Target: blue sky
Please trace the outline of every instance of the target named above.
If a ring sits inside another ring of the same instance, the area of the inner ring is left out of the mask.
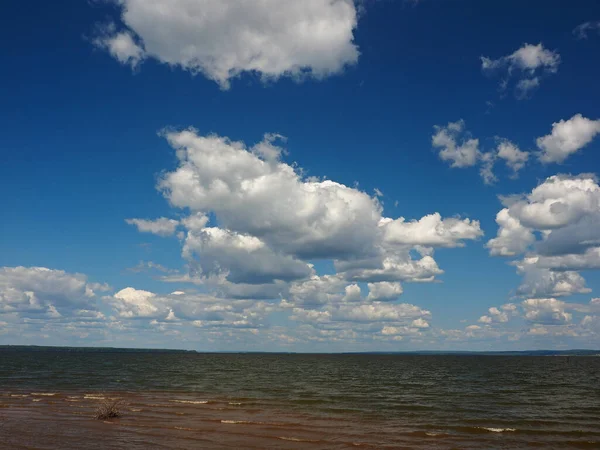
[[[0,239],[0,343],[15,343],[194,348],[200,350],[274,350],[319,351],[451,349],[597,348],[600,341],[599,251],[600,188],[598,184],[600,8],[586,1],[490,1],[312,0],[304,2],[155,1],[156,9],[141,0],[65,2],[22,1],[6,6],[2,19],[1,111],[3,118],[0,173],[3,218]]]

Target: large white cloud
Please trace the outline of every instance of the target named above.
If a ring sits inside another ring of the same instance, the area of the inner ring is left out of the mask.
[[[178,132],[172,131],[165,133],[167,140],[176,149],[179,165],[176,170],[166,173],[159,183],[159,188],[174,206],[191,210],[193,214],[180,222],[187,230],[183,252],[186,260],[194,262],[205,276],[226,274],[226,281],[237,283],[269,283],[276,280],[308,279],[314,272],[306,262],[310,260],[334,260],[336,270],[347,280],[375,282],[388,281],[430,281],[442,272],[431,255],[433,247],[461,247],[465,241],[476,239],[482,235],[478,220],[445,218],[436,213],[415,221],[382,217],[382,207],[377,198],[334,181],[303,177],[301,169],[282,162],[281,136],[268,133],[263,141],[251,147],[214,135],[202,136],[192,129]],[[207,216],[213,213],[220,227],[207,227]],[[420,259],[413,259],[410,249],[416,249],[423,254]]]
[[[202,73],[225,89],[229,87],[231,79],[243,72],[255,72],[265,79],[274,79],[284,76],[307,76],[322,77],[339,72],[347,65],[356,63],[359,55],[358,48],[353,42],[353,32],[357,25],[357,11],[352,0],[263,0],[259,1],[217,0],[118,0],[122,11],[121,19],[128,29],[121,31],[111,28],[101,33],[96,40],[96,45],[107,48],[120,62],[135,65],[145,58],[152,58],[167,64],[180,67],[193,73]],[[133,33],[139,38],[134,40]]]
[[[557,175],[549,177],[528,194],[503,198],[504,208],[498,213],[496,221],[499,225],[498,235],[486,244],[492,255],[511,256],[525,255],[523,259],[515,264],[524,279],[517,293],[524,296],[553,297],[589,292],[584,279],[577,271],[584,269],[592,269],[600,267],[600,232],[597,225],[600,217],[600,187],[594,175],[582,174],[577,176],[567,175]]]
[[[170,144],[176,149],[180,163],[178,169],[165,175],[159,185],[173,206],[204,212],[212,211],[217,215],[222,226],[237,233],[252,235],[261,239],[273,248],[304,258],[342,258],[359,254],[372,254],[379,232],[377,225],[381,217],[381,207],[378,201],[365,193],[332,181],[304,180],[293,167],[278,160],[265,160],[252,148],[248,149],[243,143],[212,135],[200,137],[193,129],[180,132],[167,132],[166,136]]]
[[[553,230],[562,228],[576,223],[587,216],[600,213],[600,187],[594,175],[582,174],[578,176],[564,175],[557,175],[549,177],[529,194],[521,197],[508,197],[503,200],[508,207],[510,215],[518,219],[523,225],[533,229],[546,230]]]
[[[552,124],[552,129],[551,134],[538,138],[536,142],[541,151],[539,155],[540,161],[544,163],[562,163],[570,156],[580,150],[591,142],[600,132],[600,120],[592,120],[584,117],[579,113],[567,120],[561,120]]]
[[[515,93],[518,98],[524,98],[528,96],[532,90],[538,87],[540,83],[540,78],[545,74],[556,73],[561,61],[560,55],[555,51],[547,49],[541,44],[534,45],[526,43],[511,54],[495,59],[481,56],[482,69],[486,72],[491,73],[502,73],[503,79],[500,85],[502,91],[506,89],[511,78],[517,79],[515,86]]]

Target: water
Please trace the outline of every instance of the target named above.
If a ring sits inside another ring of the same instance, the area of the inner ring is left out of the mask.
[[[383,448],[600,448],[600,357],[397,355],[313,355],[253,354],[0,352],[0,417],[4,418],[0,431],[0,448],[106,448],[109,442],[112,448]],[[91,419],[99,397],[120,397],[126,401],[123,418],[107,423]]]

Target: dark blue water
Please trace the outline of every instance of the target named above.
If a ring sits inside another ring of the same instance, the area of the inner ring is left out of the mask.
[[[28,417],[36,424],[52,422],[50,411],[66,420],[70,427],[86,429],[86,434],[107,431],[89,418],[97,396],[117,396],[126,399],[128,406],[122,420],[103,427],[119,431],[119,440],[111,444],[121,448],[191,448],[349,448],[358,446],[384,448],[600,448],[600,357],[487,356],[217,354],[169,353],[120,353],[0,352],[0,387],[6,419],[4,429],[10,428],[11,417],[20,417],[11,425],[22,432]],[[68,437],[57,428],[47,439],[51,447],[40,447],[39,436],[32,435],[27,448],[77,448],[81,438],[75,430]]]

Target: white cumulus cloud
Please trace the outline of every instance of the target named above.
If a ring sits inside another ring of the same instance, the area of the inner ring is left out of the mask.
[[[179,161],[177,169],[166,173],[159,183],[159,188],[174,207],[191,209],[192,215],[180,222],[188,230],[184,240],[183,256],[190,265],[206,276],[224,276],[227,282],[256,284],[277,281],[310,280],[314,273],[306,261],[332,259],[337,272],[344,280],[369,282],[432,281],[441,272],[432,256],[434,247],[462,247],[465,241],[477,239],[482,234],[478,220],[443,218],[437,213],[409,222],[402,218],[397,220],[382,217],[383,208],[377,197],[333,181],[302,177],[302,170],[281,160],[286,151],[281,147],[282,136],[267,133],[264,140],[252,147],[215,135],[202,136],[192,129],[181,131],[169,131],[164,134],[175,150]],[[220,227],[208,227],[207,214],[214,214]],[[411,248],[422,253],[421,259],[413,259]]]
[[[402,217],[396,220],[388,219],[384,219],[382,225],[385,234],[384,241],[390,244],[420,245],[428,247],[460,247],[464,246],[464,240],[474,240],[484,235],[477,220],[450,218],[443,219],[439,213],[435,213],[422,217],[421,219],[408,222]]]
[[[491,255],[500,256],[513,256],[524,255],[523,259],[514,263],[524,280],[517,290],[517,294],[527,297],[555,297],[589,292],[584,279],[578,270],[600,268],[600,231],[597,225],[600,221],[600,187],[595,176],[590,174],[560,175],[548,177],[528,194],[512,196],[502,198],[505,207],[497,215],[498,235],[487,243]]]
[[[265,79],[276,79],[283,76],[299,77],[308,76],[319,78],[340,72],[346,66],[357,62],[359,54],[353,35],[357,22],[357,10],[352,0],[264,0],[260,1],[218,0],[120,0],[121,20],[127,28],[122,32],[110,27],[97,38],[96,44],[106,48],[119,62],[135,65],[144,58],[149,58],[196,73],[200,73],[219,84],[224,89],[229,88],[231,79],[244,72],[255,72]]]
[[[540,82],[540,77],[545,74],[551,74],[556,73],[561,61],[560,55],[555,51],[547,49],[540,43],[536,45],[526,43],[511,54],[494,59],[482,56],[481,61],[483,71],[495,74],[500,73],[503,77],[500,86],[501,90],[505,90],[512,78],[516,78],[515,91],[517,98],[526,98],[531,91],[539,86]]]
[[[519,171],[525,166],[529,158],[529,153],[525,151],[521,151],[515,144],[506,139],[500,139],[497,148],[497,157],[505,161],[506,165],[513,171],[513,175],[516,176]]]
[[[117,32],[114,24],[109,24],[108,26],[99,28],[101,29],[99,35],[92,41],[97,47],[105,49],[116,59],[122,64],[129,65],[135,69],[145,57],[145,52],[135,40],[131,32],[127,31],[123,31]]]
[[[140,232],[152,233],[161,236],[168,236],[174,234],[179,224],[179,221],[162,217],[154,220],[139,219],[137,218],[125,219],[126,223],[136,226]]]
[[[97,314],[94,301],[98,292],[110,290],[109,285],[89,282],[84,274],[73,273],[42,267],[19,267],[0,267],[0,314],[13,314],[21,318],[39,318],[56,319],[66,317],[78,316],[80,320],[84,320]]]
[[[256,237],[214,227],[207,227],[197,230],[188,231],[183,248],[183,255],[190,265],[194,267],[202,276],[223,275],[229,282],[254,284],[267,283],[276,280],[290,281],[311,276],[314,272],[309,265],[291,256],[275,252],[260,239]]]
[[[567,120],[563,120],[553,123],[551,134],[541,137],[536,140],[537,145],[541,151],[538,156],[541,163],[562,163],[570,156],[589,144],[600,132],[600,120],[592,120],[584,117],[579,113]]]
[[[367,300],[370,301],[392,301],[397,299],[403,292],[403,288],[399,282],[379,282],[377,283],[368,283],[369,295],[368,293]]]
[[[476,165],[480,155],[479,148],[479,140],[471,137],[469,133],[465,130],[465,123],[462,119],[456,122],[450,122],[445,126],[434,126],[435,133],[432,137],[432,146],[440,149],[439,156],[442,160],[450,162],[451,167],[461,168],[470,167]]]
[[[554,325],[559,324],[564,324],[572,321],[572,314],[565,311],[566,303],[554,298],[540,298],[538,299],[528,299],[522,302],[522,306],[524,310],[526,319],[531,322],[538,324]]]

